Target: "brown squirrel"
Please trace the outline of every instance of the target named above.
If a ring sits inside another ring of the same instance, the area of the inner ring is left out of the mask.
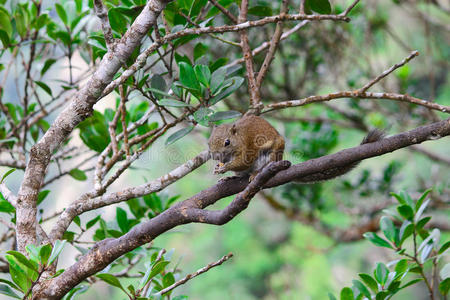
[[[280,135],[274,127],[261,117],[253,115],[246,115],[235,122],[214,127],[208,142],[210,154],[213,159],[219,161],[214,170],[214,174],[221,174],[229,171],[233,171],[239,176],[250,175],[250,182],[262,168],[270,162],[282,160],[285,144],[284,138]],[[322,172],[302,177],[296,180],[298,183],[313,183],[319,181],[328,180],[344,174],[357,166],[359,162],[356,162],[344,167],[329,169]],[[373,130],[362,140],[361,144],[369,143],[377,141],[383,138],[383,132],[377,130]]]

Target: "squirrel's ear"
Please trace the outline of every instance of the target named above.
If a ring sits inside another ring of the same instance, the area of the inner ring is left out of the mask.
[[[234,123],[233,125],[230,129],[230,133],[233,135],[235,135],[237,131],[236,125]]]

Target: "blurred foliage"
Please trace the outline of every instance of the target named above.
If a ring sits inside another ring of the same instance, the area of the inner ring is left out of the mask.
[[[257,198],[244,214],[221,228],[198,225],[187,226],[187,232],[174,231],[158,238],[153,245],[139,248],[121,257],[95,277],[73,289],[65,298],[93,299],[106,296],[101,287],[87,288],[92,283],[101,281],[117,289],[108,290],[115,299],[139,295],[158,300],[158,291],[182,277],[177,258],[169,251],[158,258],[161,249],[174,247],[181,257],[184,269],[195,269],[230,251],[236,254],[232,262],[206,274],[176,291],[196,299],[325,299],[328,292],[339,291],[342,299],[391,297],[396,292],[395,299],[428,299],[423,281],[400,291],[417,270],[429,274],[431,264],[444,261],[446,243],[437,242],[437,232],[423,226],[431,215],[435,219],[448,218],[449,166],[405,151],[395,154],[365,162],[349,176],[330,182],[307,185],[290,184],[267,192],[279,206],[275,207],[264,197]],[[349,89],[357,89],[415,49],[422,55],[376,85],[372,90],[404,93],[450,105],[449,67],[450,55],[448,24],[450,7],[441,1],[374,0],[361,2],[350,12],[351,22],[311,22],[282,42],[260,91],[264,104]],[[0,75],[9,72],[9,61],[24,60],[14,74],[10,72],[0,96],[9,117],[0,115],[0,147],[11,151],[19,146],[27,150],[47,131],[54,118],[54,103],[80,88],[84,78],[73,75],[79,64],[93,70],[107,51],[105,39],[96,21],[92,1],[73,0],[43,1],[39,9],[35,1],[1,0],[0,5]],[[162,111],[173,119],[186,112],[186,125],[164,134],[164,145],[156,145],[159,154],[175,148],[182,153],[192,145],[203,148],[209,127],[240,116],[249,107],[245,68],[239,65],[227,66],[242,55],[241,48],[230,45],[237,40],[235,32],[209,36],[188,35],[174,40],[151,55],[145,66],[124,83],[126,113],[124,124],[130,126],[141,119],[155,103],[159,110],[128,135],[129,139],[144,137],[130,149],[137,152],[154,137],[153,131],[163,126]],[[347,99],[284,110],[264,115],[287,138],[287,159],[297,162],[319,157],[357,144],[366,131],[373,127],[399,132],[437,120],[445,115],[415,105],[384,100]],[[179,199],[164,192],[133,199],[113,208],[113,216],[100,213],[77,218],[63,237],[78,256],[84,254],[90,245],[75,242],[83,236],[95,241],[120,237],[138,224],[161,213]],[[206,0],[178,0],[168,4],[163,13],[168,25],[160,23],[136,49],[115,78],[131,65],[157,33],[162,36],[188,28],[231,24],[230,20]],[[1,280],[0,293],[12,296],[27,293],[33,280],[55,261],[64,246],[64,241],[54,246],[28,246],[29,259],[12,250],[5,257],[11,268],[11,280]],[[78,136],[86,148],[98,156],[110,143],[109,127],[122,101],[117,98],[110,108],[96,108],[92,116],[78,125],[76,135],[69,138],[63,146],[70,146]],[[105,0],[114,38],[121,38],[145,5],[145,0]],[[381,209],[397,208],[394,218],[381,217],[379,224],[385,239],[374,232],[365,235],[370,241],[387,249],[368,248],[365,243],[345,244],[333,235],[341,230],[350,230],[379,215]],[[211,170],[202,169],[176,184],[176,190],[184,199],[212,180]],[[342,13],[351,1],[306,0],[306,13]],[[253,20],[279,13],[281,1],[259,1],[250,1],[249,19]],[[20,145],[18,135],[11,128],[37,116],[42,104],[51,111],[45,118],[40,118],[28,128],[26,145]],[[393,206],[388,191],[406,189],[414,196],[432,185],[431,202],[413,202],[407,194],[395,196],[401,204]],[[275,24],[250,30],[250,45],[254,49],[271,38]],[[38,199],[40,209],[39,222],[49,221],[41,216],[60,196],[53,189],[40,191]],[[87,181],[90,171],[71,162],[72,154],[62,159],[73,181]],[[0,212],[15,223],[15,210],[0,193]],[[26,108],[19,102],[24,92],[16,82],[27,82],[33,95]],[[32,44],[36,47],[32,76],[26,81],[24,73]],[[218,0],[221,5],[237,17],[240,1]],[[166,160],[153,162],[145,177],[160,175],[157,170],[167,167]],[[135,266],[138,278],[114,277],[130,265]],[[407,253],[420,261],[415,263],[410,256],[392,264],[374,263]],[[442,267],[441,292],[448,290],[448,266]],[[432,151],[448,153],[448,140],[433,145]],[[301,2],[297,0],[289,3],[289,13],[297,13]],[[415,252],[402,252],[415,239],[418,245]],[[265,58],[264,52],[254,56],[255,65],[260,66]],[[350,288],[340,288],[349,284],[359,270],[363,272]],[[122,122],[118,122],[114,134],[123,134]],[[285,22],[284,31],[294,27],[297,22]],[[422,217],[424,203],[429,205],[429,215]],[[448,241],[448,233],[441,232],[441,241]],[[139,170],[130,170],[133,183]],[[170,57],[169,62],[162,63],[161,57]],[[171,299],[186,299],[183,295]]]

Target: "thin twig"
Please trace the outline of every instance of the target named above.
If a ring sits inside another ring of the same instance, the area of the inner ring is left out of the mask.
[[[215,0],[209,0],[209,2],[210,2],[217,8],[225,15],[235,24],[239,23],[238,22],[237,18],[233,15],[228,10]]]
[[[164,289],[159,292],[160,295],[163,295],[169,292],[175,288],[183,284],[199,275],[208,271],[212,268],[220,265],[224,262],[230,259],[233,255],[232,253],[229,253],[217,261],[209,264],[193,273],[189,274],[182,279],[176,282],[168,287]]]
[[[371,87],[385,77],[391,73],[395,70],[403,66],[407,63],[414,58],[419,55],[419,51],[413,51],[410,55],[401,61],[401,62],[394,65],[392,67],[385,71],[358,90],[359,93],[363,93],[365,92]]]

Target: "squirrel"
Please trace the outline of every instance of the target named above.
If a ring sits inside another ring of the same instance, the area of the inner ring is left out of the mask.
[[[270,162],[282,160],[285,146],[285,140],[271,124],[261,117],[253,115],[246,115],[233,123],[225,124],[214,127],[210,136],[208,143],[211,159],[219,161],[214,170],[214,174],[220,174],[230,171],[234,171],[238,177],[250,175],[249,182],[253,179],[260,170]],[[296,179],[296,183],[312,183],[332,179],[348,172],[360,163],[356,162],[344,167],[328,169],[321,172],[313,174]],[[361,144],[371,143],[379,140],[383,138],[383,132],[378,130],[373,130],[362,140]]]

